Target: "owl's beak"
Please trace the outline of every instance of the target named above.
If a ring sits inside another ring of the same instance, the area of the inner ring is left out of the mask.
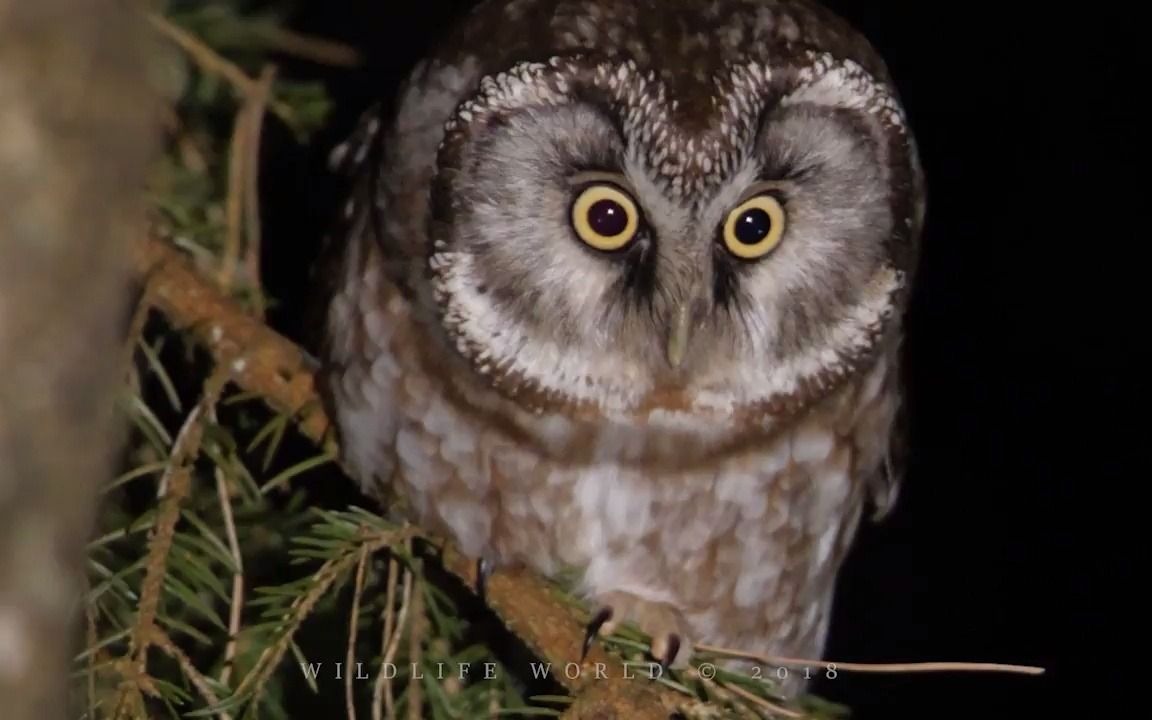
[[[692,300],[683,302],[677,305],[670,319],[666,356],[670,366],[674,369],[679,369],[686,355],[695,330],[706,311],[706,302],[697,298]]]

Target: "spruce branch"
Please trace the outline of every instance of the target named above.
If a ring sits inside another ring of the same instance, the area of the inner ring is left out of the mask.
[[[189,466],[199,453],[203,431],[203,418],[215,404],[227,380],[227,373],[217,370],[205,381],[202,400],[189,414],[174,442],[168,468],[161,480],[162,499],[150,540],[146,572],[142,587],[136,626],[132,634],[129,654],[133,657],[137,675],[146,675],[146,657],[148,648],[155,638],[155,624],[161,591],[167,571],[168,560],[182,504],[188,495],[191,483]]]
[[[210,680],[200,672],[192,661],[174,642],[164,631],[158,629],[153,632],[153,643],[163,652],[177,662],[181,671],[205,701],[214,706],[220,704],[220,699],[212,687]],[[223,720],[231,720],[231,716],[226,712],[222,712],[218,715]]]
[[[296,633],[302,624],[333,585],[346,576],[357,564],[361,553],[373,554],[385,548],[401,543],[412,531],[408,529],[363,529],[360,546],[353,545],[326,562],[309,582],[307,591],[294,598],[287,612],[280,621],[276,641],[261,653],[254,668],[244,677],[232,698],[223,705],[229,707],[259,696],[264,686],[292,644]]]

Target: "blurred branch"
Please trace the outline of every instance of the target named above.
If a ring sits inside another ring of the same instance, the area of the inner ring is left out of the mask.
[[[229,153],[228,172],[228,189],[225,206],[225,243],[219,271],[219,285],[228,290],[242,267],[245,289],[252,293],[255,300],[255,315],[262,315],[264,303],[261,290],[260,271],[259,172],[259,150],[265,112],[271,93],[276,71],[273,65],[266,65],[235,118]],[[241,265],[242,247],[244,259]]]
[[[162,35],[184,50],[205,72],[223,77],[245,98],[262,93],[258,80],[249,77],[240,67],[223,57],[197,37],[176,25],[164,16],[149,12],[146,16],[150,25]],[[295,126],[295,116],[290,106],[280,100],[270,100],[267,105],[290,126]]]
[[[359,52],[354,48],[342,43],[306,35],[280,27],[262,26],[257,32],[261,39],[272,48],[281,52],[321,64],[339,67],[357,67],[363,62]]]

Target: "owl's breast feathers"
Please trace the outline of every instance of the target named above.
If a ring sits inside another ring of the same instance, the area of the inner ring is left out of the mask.
[[[546,574],[570,567],[583,569],[583,589],[591,595],[620,590],[680,607],[700,641],[783,654],[820,654],[836,572],[852,540],[874,473],[881,471],[898,402],[894,354],[882,354],[871,368],[773,433],[715,455],[706,463],[646,462],[643,444],[667,442],[660,452],[670,459],[686,437],[646,434],[641,426],[629,434],[555,413],[535,416],[536,437],[525,436],[508,418],[505,398],[459,391],[444,364],[428,364],[427,339],[419,335],[404,297],[382,281],[374,263],[353,251],[345,268],[354,278],[337,297],[332,310],[344,330],[332,339],[328,381],[347,462],[369,493],[399,486],[423,525],[454,538],[464,551],[501,562],[522,562]],[[378,251],[370,242],[359,247],[369,255]]]

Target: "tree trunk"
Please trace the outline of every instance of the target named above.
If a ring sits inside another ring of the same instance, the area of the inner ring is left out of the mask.
[[[148,40],[131,4],[112,0],[0,0],[0,714],[7,720],[51,720],[66,717],[69,661],[77,650],[84,549],[92,523],[98,487],[106,480],[118,434],[112,410],[124,355],[120,331],[127,308],[129,244],[143,234],[143,190],[147,163],[156,145],[156,105],[147,75]]]

